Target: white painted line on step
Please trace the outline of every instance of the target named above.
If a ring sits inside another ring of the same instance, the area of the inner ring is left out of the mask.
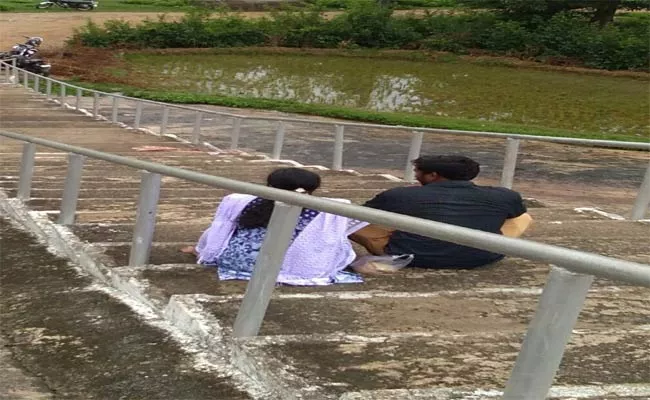
[[[398,177],[391,174],[380,174],[378,175],[384,177],[387,179],[391,181],[400,182],[405,182],[403,179]]]
[[[542,293],[543,288],[499,287],[494,287],[490,288],[481,288],[465,290],[445,290],[422,292],[398,292],[376,291],[372,290],[366,291],[315,292],[313,293],[275,293],[272,299],[281,300],[333,299],[340,300],[360,300],[378,298],[430,298],[444,296],[472,296],[477,297],[482,295],[499,294],[507,294],[517,296],[536,296]],[[223,296],[202,295],[200,301],[219,303],[224,303],[234,301],[238,301],[243,298],[243,294],[236,294]],[[632,289],[625,289],[617,286],[594,287],[588,292],[592,294],[605,293],[624,293]],[[641,298],[647,294],[640,294]]]
[[[525,327],[521,327],[521,332],[489,332],[477,331],[467,334],[458,334],[447,331],[430,331],[424,332],[420,331],[400,332],[369,332],[362,334],[348,334],[340,332],[327,334],[284,334],[260,336],[242,339],[247,345],[260,346],[276,345],[292,343],[348,342],[363,343],[381,343],[393,340],[420,338],[436,338],[443,337],[447,339],[460,339],[470,337],[474,338],[478,337],[485,338],[499,338],[511,336],[518,336],[517,340],[525,334]]]
[[[294,389],[300,391],[313,389],[320,391],[321,387],[315,386],[309,387],[308,383],[289,372],[284,365],[274,365],[279,362],[272,358],[251,355],[240,346],[242,342],[232,338],[232,329],[221,325],[216,318],[204,310],[203,305],[196,300],[201,296],[193,295],[173,295],[163,313],[167,320],[171,321],[174,326],[190,336],[199,338],[206,347],[217,346],[224,346],[230,349],[230,361],[237,369],[246,373],[254,382],[258,382],[274,392],[282,399],[298,399],[303,397]]]
[[[448,330],[438,330],[395,332],[374,331],[361,334],[352,334],[341,332],[337,332],[325,334],[289,334],[267,335],[241,339],[248,345],[259,346],[276,345],[290,343],[344,342],[381,343],[391,340],[395,340],[419,338],[440,338],[451,339],[474,338],[495,338],[514,337],[515,342],[520,342],[526,331],[526,326],[522,325],[520,329],[515,329],[508,331],[495,332],[475,331],[468,333],[454,333]],[[626,329],[617,328],[613,329],[577,329],[573,331],[573,335],[580,336],[596,335],[603,336],[631,334],[638,334],[647,335],[650,331],[650,325],[641,325]]]
[[[579,213],[588,212],[589,212],[597,214],[613,220],[625,220],[625,218],[617,214],[611,213],[606,212],[597,208],[589,207],[578,207],[580,208],[576,208],[573,210]]]
[[[478,400],[499,398],[503,395],[502,391],[495,389],[463,389],[437,388],[435,389],[388,389],[384,390],[349,392],[340,396],[339,400],[413,400],[418,399],[441,400]],[[553,386],[549,393],[549,399],[587,399],[598,398],[607,396],[612,398],[626,396],[640,397],[645,396],[650,396],[650,384],[615,384],[611,385],[577,386]]]

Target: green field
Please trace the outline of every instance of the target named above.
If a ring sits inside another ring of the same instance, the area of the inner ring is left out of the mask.
[[[544,70],[485,64],[452,56],[435,62],[373,57],[353,57],[259,53],[230,49],[209,54],[128,54],[121,64],[106,69],[105,83],[97,88],[119,90],[156,100],[185,103],[203,103],[238,107],[261,108],[382,123],[455,129],[483,130],[635,141],[648,141],[650,130],[647,111],[650,107],[647,91],[649,78]]]

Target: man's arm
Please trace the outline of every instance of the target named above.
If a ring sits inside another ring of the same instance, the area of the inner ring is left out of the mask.
[[[518,193],[514,192],[514,197],[508,212],[508,216],[501,228],[501,231],[504,236],[516,238],[521,236],[530,226],[533,220],[531,216],[527,212],[527,210],[522,198]]]
[[[533,220],[529,213],[524,213],[517,217],[507,219],[501,227],[501,231],[504,236],[515,238],[520,237],[531,225]]]

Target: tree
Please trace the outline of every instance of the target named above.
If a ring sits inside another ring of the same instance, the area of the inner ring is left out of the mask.
[[[602,27],[613,21],[614,16],[617,10],[622,9],[636,10],[641,9],[650,10],[650,0],[458,0],[459,3],[468,7],[493,10],[503,14],[513,19],[528,19],[537,16],[547,19],[560,12],[578,10],[591,16],[591,21],[597,23]]]

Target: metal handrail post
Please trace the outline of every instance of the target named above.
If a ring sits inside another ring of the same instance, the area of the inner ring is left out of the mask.
[[[140,125],[142,114],[143,106],[143,102],[137,100],[136,105],[135,118],[134,123],[134,127],[136,130],[140,129]]]
[[[198,110],[195,115],[195,120],[192,133],[191,139],[191,143],[194,144],[199,144],[201,135],[201,133],[202,113]]]
[[[593,280],[593,276],[573,273],[565,269],[553,266],[549,275],[546,284],[541,296],[534,316],[528,327],[527,333],[504,391],[503,400],[542,400],[546,398],[562,359],[565,347],[569,340],[588,292]]]
[[[29,75],[27,70],[23,70],[23,85],[25,88],[29,88]]]
[[[113,123],[117,123],[118,121],[118,106],[119,98],[115,96],[113,96],[112,99],[112,111],[111,122]]]
[[[16,58],[12,58],[11,62],[12,68],[12,75],[14,83],[18,83],[18,75],[17,64],[17,60]]]
[[[65,84],[61,82],[60,85],[60,105],[61,107],[65,107],[66,103],[65,99],[66,97],[66,86]]]
[[[423,141],[423,131],[412,131],[413,134],[406,163],[405,171],[404,176],[405,181],[410,182],[415,181],[415,174],[412,162],[420,156],[421,152],[421,148]]]
[[[281,154],[283,146],[285,135],[285,124],[280,120],[277,127],[275,139],[271,157],[274,160],[278,160],[281,158]]]
[[[77,89],[76,87],[76,97],[75,110],[79,111],[81,107],[82,89],[78,87]]]
[[[265,237],[255,264],[252,276],[249,282],[233,326],[233,336],[238,337],[248,337],[257,335],[261,326],[281,268],[302,208],[298,206],[292,206],[276,202],[274,208]]]
[[[100,96],[98,92],[94,92],[93,95],[93,111],[92,115],[94,119],[97,119],[99,116],[99,110]]]
[[[136,221],[133,233],[132,244],[129,259],[129,266],[138,266],[145,265],[148,261],[151,249],[155,227],[157,207],[160,193],[161,178],[160,174],[142,171],[139,198],[136,216]]]
[[[234,118],[233,121],[231,136],[231,140],[230,149],[233,150],[237,149],[239,145],[240,134],[241,130],[241,118]]]
[[[639,220],[643,219],[650,205],[650,164],[649,164],[644,176],[643,180],[638,192],[633,208],[631,216],[631,220]]]
[[[39,75],[35,75],[34,84],[34,91],[38,94],[40,94],[40,77]]]
[[[83,170],[84,156],[73,153],[68,153],[68,164],[64,187],[60,208],[60,213],[57,222],[59,224],[66,225],[70,225],[74,223]]]
[[[24,200],[30,199],[35,157],[36,146],[32,143],[26,142],[23,147],[19,176],[19,183],[17,193],[17,198]]]
[[[518,154],[520,142],[520,140],[511,138],[506,138],[506,148],[503,167],[502,174],[500,182],[500,186],[511,189],[513,185],[515,173]]]
[[[343,170],[343,162],[344,140],[344,125],[335,125],[335,135],[333,156],[332,167],[333,170]]]
[[[162,117],[161,121],[160,132],[159,132],[161,136],[166,134],[168,122],[169,112],[169,107],[165,106],[163,106],[162,113]]]
[[[46,82],[46,99],[49,100],[51,99],[52,93],[52,81],[49,79],[47,79]]]

